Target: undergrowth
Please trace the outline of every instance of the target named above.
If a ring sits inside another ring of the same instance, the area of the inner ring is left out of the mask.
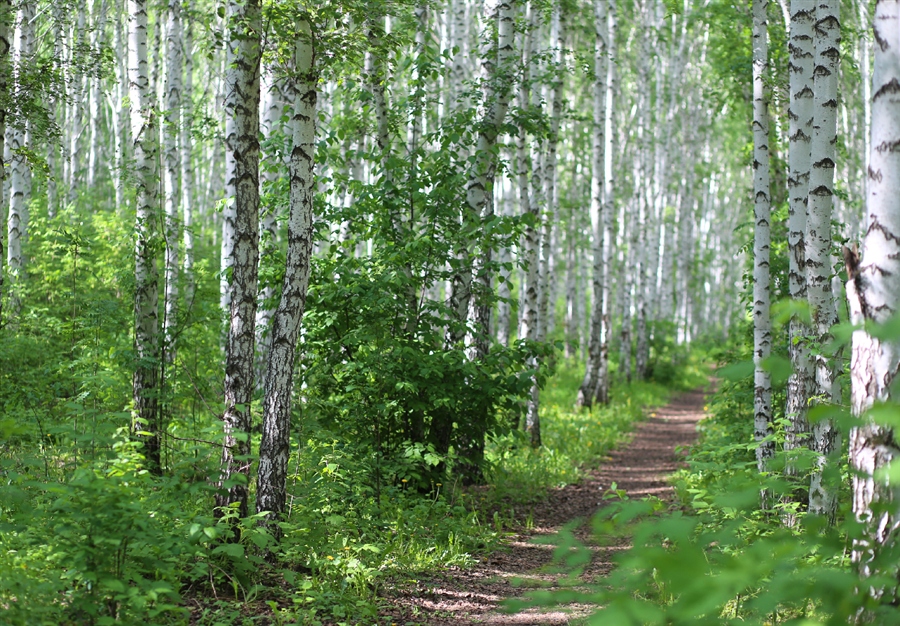
[[[387,460],[309,426],[304,444],[295,443],[289,489],[292,498],[281,544],[276,547],[256,515],[242,521],[231,514],[216,520],[208,513],[217,458],[213,450],[198,443],[191,461],[175,465],[166,477],[152,477],[142,467],[138,446],[125,430],[106,427],[123,416],[93,414],[86,402],[68,404],[70,425],[57,423],[42,447],[27,454],[5,455],[0,524],[0,598],[4,623],[11,626],[137,623],[218,625],[256,623],[257,618],[285,624],[378,624],[380,588],[396,580],[454,565],[468,566],[478,554],[495,549],[512,520],[491,513],[501,503],[522,503],[543,497],[548,489],[577,481],[582,467],[592,464],[622,441],[645,407],[664,403],[669,391],[657,382],[617,386],[610,406],[579,412],[571,407],[582,375],[574,365],[562,364],[548,381],[542,397],[544,448],[536,451],[515,431],[492,438],[487,448],[489,487],[471,490],[428,480],[430,466],[453,461],[421,446],[409,446],[401,459]],[[91,460],[65,456],[66,447],[89,436],[94,450]],[[7,420],[2,424],[7,451],[15,451],[17,438],[26,436],[25,428]],[[699,367],[684,362],[682,384],[694,385]],[[223,541],[237,529],[237,541]],[[262,558],[270,550],[275,559]]]
[[[631,502],[622,492],[611,491],[603,497],[611,502],[593,520],[596,542],[617,545],[630,540],[631,549],[617,553],[615,570],[602,580],[584,581],[580,576],[590,551],[566,531],[557,538],[559,565],[570,573],[562,590],[535,592],[525,600],[511,603],[509,609],[579,603],[602,607],[579,623],[608,626],[682,626],[759,625],[832,626],[860,623],[885,625],[900,623],[896,607],[888,600],[896,594],[897,579],[883,573],[862,579],[850,559],[854,540],[864,535],[852,512],[847,491],[850,475],[846,464],[826,470],[825,480],[842,489],[836,523],[805,512],[805,483],[815,460],[809,452],[785,451],[784,415],[776,415],[775,441],[777,454],[764,475],[757,471],[753,433],[753,381],[745,364],[750,356],[743,343],[709,355],[717,361],[732,364],[719,370],[722,379],[704,407],[708,416],[699,424],[699,440],[689,451],[687,467],[672,477],[676,498],[672,504],[651,498]],[[898,549],[887,546],[872,559],[872,571],[896,572]],[[774,376],[777,389],[773,406],[783,406],[785,376]],[[845,429],[849,427],[845,409],[829,411]],[[784,476],[787,463],[794,467],[790,476]],[[816,419],[821,413],[812,410],[809,417]],[[760,508],[764,492],[766,508]]]

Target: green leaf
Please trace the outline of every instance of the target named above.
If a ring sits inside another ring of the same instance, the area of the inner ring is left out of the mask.
[[[733,363],[719,369],[718,374],[722,377],[732,382],[737,382],[753,375],[755,368],[753,361],[742,361],[740,362]]]
[[[239,558],[243,557],[245,553],[245,549],[243,545],[235,543],[226,543],[228,544],[223,544],[215,548],[212,552],[214,554],[225,554],[234,558]]]

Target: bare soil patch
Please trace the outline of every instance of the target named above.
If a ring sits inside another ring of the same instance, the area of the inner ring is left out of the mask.
[[[572,619],[590,612],[591,607],[569,606],[564,610],[531,610],[516,614],[505,614],[500,607],[504,600],[520,596],[534,588],[554,588],[557,578],[550,567],[554,545],[539,541],[552,536],[573,520],[589,520],[605,503],[601,496],[614,484],[632,499],[654,496],[664,499],[671,498],[671,488],[665,479],[684,462],[677,449],[691,445],[696,437],[696,424],[703,417],[704,391],[700,389],[678,395],[667,405],[651,412],[648,418],[637,426],[631,442],[605,459],[599,467],[587,473],[580,483],[551,491],[546,501],[515,511],[522,522],[530,514],[533,524],[532,528],[512,536],[504,550],[485,555],[473,569],[449,568],[446,572],[419,577],[415,582],[401,583],[387,592],[390,607],[383,616],[393,618],[397,625],[448,626],[490,625],[542,626],[569,624]],[[593,557],[583,576],[589,581],[610,572],[612,554],[628,547],[620,542],[606,547],[592,547]],[[590,544],[590,529],[583,523],[575,533]]]

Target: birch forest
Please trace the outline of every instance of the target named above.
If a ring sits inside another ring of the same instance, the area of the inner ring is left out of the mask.
[[[0,558],[0,625],[454,625],[458,624],[761,625],[900,624],[900,247],[900,0],[84,0],[0,0]],[[693,397],[684,443],[665,433]],[[660,486],[641,491],[632,480],[655,472]],[[543,574],[508,574],[503,560]]]

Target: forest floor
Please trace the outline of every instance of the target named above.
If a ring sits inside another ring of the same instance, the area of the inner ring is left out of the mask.
[[[551,491],[545,501],[526,507],[516,507],[516,522],[521,530],[510,537],[502,548],[481,558],[473,568],[450,567],[445,572],[420,576],[416,580],[399,581],[386,592],[389,608],[383,610],[382,617],[391,617],[398,626],[409,624],[425,626],[511,625],[522,626],[562,625],[590,613],[593,607],[573,605],[555,609],[531,609],[511,615],[503,610],[504,600],[520,597],[534,589],[554,590],[562,574],[555,573],[552,562],[555,543],[552,539],[564,526],[576,521],[575,536],[591,548],[592,559],[582,575],[584,582],[594,581],[611,572],[613,555],[629,546],[620,538],[601,546],[593,539],[589,520],[604,504],[603,496],[614,482],[632,500],[652,495],[666,501],[673,494],[666,478],[683,464],[683,455],[676,450],[694,443],[697,423],[704,415],[704,390],[698,389],[678,396],[667,405],[654,410],[637,427],[629,444],[613,452],[595,469],[587,471],[581,482]]]

